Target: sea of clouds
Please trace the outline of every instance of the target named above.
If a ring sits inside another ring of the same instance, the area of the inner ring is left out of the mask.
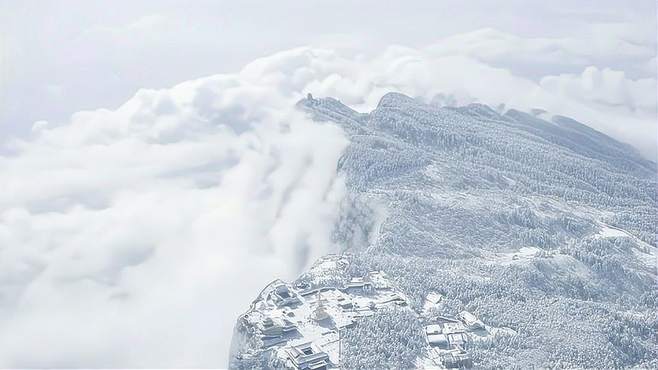
[[[0,225],[0,361],[3,366],[33,367],[220,366],[224,364],[235,318],[266,283],[276,277],[291,278],[316,257],[337,250],[330,237],[345,187],[336,173],[336,163],[348,140],[336,126],[315,124],[293,108],[294,100],[279,91],[291,91],[285,79],[272,74],[252,77],[239,74],[215,76],[184,83],[167,90],[142,90],[115,111],[103,110],[75,113],[70,123],[51,129],[39,125],[29,141],[15,143],[11,154],[1,158]]]
[[[75,113],[67,123],[36,122],[29,138],[11,140],[0,154],[0,367],[225,367],[234,321],[266,283],[275,278],[291,279],[320,255],[341,250],[330,237],[344,203],[345,185],[335,166],[349,140],[339,128],[329,123],[315,123],[293,105],[307,93],[336,97],[359,111],[371,110],[385,93],[396,90],[426,101],[437,101],[437,95],[454,105],[476,102],[527,110],[539,107],[553,114],[569,115],[621,140],[633,143],[647,156],[655,155],[656,78],[649,66],[655,51],[634,43],[594,45],[556,39],[525,40],[490,30],[452,37],[424,49],[395,46],[368,57],[355,51],[305,47],[289,50],[253,61],[236,73],[206,77],[161,90],[141,90],[116,110],[102,109]],[[581,73],[528,76],[510,68],[512,61],[518,70],[537,61],[565,63],[583,68]],[[606,58],[628,58],[629,72],[599,65]]]

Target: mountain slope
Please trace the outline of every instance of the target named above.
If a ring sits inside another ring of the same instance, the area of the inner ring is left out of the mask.
[[[468,351],[475,366],[656,367],[656,323],[656,164],[643,158],[633,149],[565,116],[544,120],[534,115],[512,110],[502,113],[478,104],[455,108],[427,105],[398,93],[385,94],[376,109],[368,114],[358,113],[334,99],[304,99],[297,104],[317,120],[336,122],[350,135],[351,143],[340,160],[338,170],[345,174],[349,193],[335,236],[350,253],[348,275],[358,277],[380,270],[393,280],[416,313],[422,312],[428,295],[438,293],[444,298],[437,315],[455,315],[464,309],[474,313],[487,324],[492,338],[474,342]],[[400,351],[395,342],[379,346],[365,345],[379,336],[377,328],[359,324],[340,333],[346,345],[341,365],[404,366],[385,354]],[[428,350],[414,345],[421,367]],[[495,328],[508,328],[513,335],[493,335]],[[419,313],[418,321],[427,325],[433,318]]]

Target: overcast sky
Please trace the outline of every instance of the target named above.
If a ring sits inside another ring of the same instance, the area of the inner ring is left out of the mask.
[[[441,94],[464,104],[475,101],[525,110],[537,108],[575,118],[618,139],[633,144],[647,157],[656,157],[656,13],[654,1],[311,1],[98,1],[0,0],[0,368],[55,367],[225,367],[234,321],[264,285],[276,277],[292,279],[318,256],[341,249],[330,237],[345,201],[345,183],[336,171],[338,158],[348,143],[344,133],[333,125],[313,123],[293,107],[306,92],[335,97],[358,110],[369,111],[386,92],[398,91],[429,101]]]
[[[622,35],[631,41],[656,48],[655,2],[651,0],[618,1],[614,0],[546,1],[417,1],[346,1],[342,0],[274,1],[120,1],[111,2],[80,0],[59,1],[43,0],[10,1],[0,0],[0,61],[0,133],[17,132],[26,133],[36,120],[62,121],[78,110],[118,106],[141,88],[162,88],[186,80],[217,73],[235,72],[251,60],[282,50],[299,46],[345,46],[372,53],[392,44],[420,47],[436,42],[443,37],[484,28],[492,28],[521,37],[597,37],[601,39]],[[535,77],[562,72],[581,73],[583,66],[542,64],[517,67],[511,72]],[[592,60],[600,66],[623,70],[633,79],[641,76],[628,60]]]

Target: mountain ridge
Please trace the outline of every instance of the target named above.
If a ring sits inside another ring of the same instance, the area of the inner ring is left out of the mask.
[[[353,279],[376,270],[386,274],[400,289],[420,323],[430,325],[434,319],[422,314],[425,298],[437,291],[444,297],[440,312],[451,316],[462,310],[474,312],[491,328],[509,328],[516,334],[488,340],[486,345],[475,340],[468,353],[475,367],[539,366],[544,367],[651,367],[656,365],[657,320],[651,314],[658,306],[655,289],[656,273],[656,164],[641,157],[636,150],[574,120],[558,116],[549,121],[512,109],[502,114],[480,103],[462,107],[435,107],[398,93],[387,93],[371,113],[358,113],[334,98],[305,98],[296,105],[317,121],[333,122],[343,128],[352,141],[339,160],[337,171],[345,175],[348,194],[333,237],[349,253],[349,274]],[[386,353],[412,351],[416,359],[412,366],[424,366],[437,350],[423,346],[389,343],[380,348],[366,346],[367,341],[377,339],[377,328],[358,323],[341,334],[352,348],[340,364],[410,367],[410,358],[391,360]],[[582,341],[569,334],[577,329]],[[362,338],[351,337],[356,330]],[[416,326],[404,329],[415,333]]]

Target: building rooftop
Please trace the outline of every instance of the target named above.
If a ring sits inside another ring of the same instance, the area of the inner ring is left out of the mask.
[[[438,334],[442,333],[442,329],[441,325],[435,324],[430,325],[426,326],[425,330],[428,335],[433,334]]]

